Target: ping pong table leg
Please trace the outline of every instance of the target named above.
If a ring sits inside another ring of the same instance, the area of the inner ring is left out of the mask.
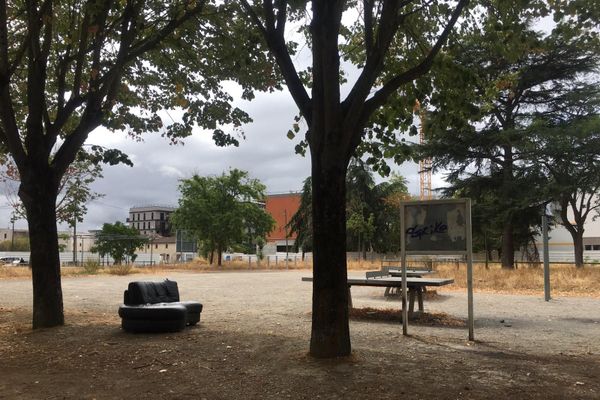
[[[409,318],[412,318],[414,310],[415,293],[415,289],[411,287],[411,288],[408,289],[409,299],[409,311],[408,309]]]
[[[348,285],[348,308],[350,309],[354,308],[353,307],[351,292],[351,285]]]

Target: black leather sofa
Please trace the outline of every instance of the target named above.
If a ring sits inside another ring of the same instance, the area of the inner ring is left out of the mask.
[[[128,332],[174,332],[183,330],[187,326],[196,325],[200,320],[200,316],[203,307],[201,303],[190,301],[180,301],[178,287],[175,281],[166,280],[162,282],[130,282],[124,293],[124,305],[120,306],[118,312],[122,320],[122,328]]]

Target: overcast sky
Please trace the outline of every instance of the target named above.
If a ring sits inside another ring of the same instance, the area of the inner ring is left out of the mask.
[[[129,155],[135,166],[104,166],[104,177],[93,184],[94,190],[106,196],[88,205],[88,213],[78,230],[98,229],[105,222],[124,221],[128,214],[128,209],[133,206],[155,204],[176,206],[178,197],[177,185],[179,179],[189,177],[195,173],[202,175],[220,174],[232,167],[248,171],[252,177],[260,179],[266,186],[268,194],[300,190],[304,179],[310,174],[310,159],[294,154],[294,148],[303,134],[290,141],[286,136],[297,110],[288,92],[259,94],[254,101],[236,103],[250,114],[254,121],[243,128],[247,139],[240,141],[240,146],[221,148],[214,145],[209,133],[199,131],[185,140],[184,145],[169,145],[168,140],[157,134],[144,135],[142,142],[136,142],[122,133],[115,133],[102,129],[95,130],[88,139],[88,144],[96,144],[119,149]],[[411,193],[418,193],[418,182],[417,165],[406,164],[396,169],[408,179]],[[9,227],[10,208],[5,206],[0,208],[2,227]],[[14,225],[18,228],[26,228],[26,222],[22,219]]]
[[[94,191],[104,194],[104,197],[90,203],[83,223],[78,226],[78,231],[98,229],[106,222],[125,221],[130,207],[145,205],[163,205],[176,206],[178,198],[178,179],[191,177],[194,173],[201,175],[217,175],[233,167],[248,171],[251,177],[260,179],[267,186],[267,193],[280,193],[300,190],[304,179],[310,174],[310,163],[309,154],[305,157],[295,154],[294,147],[303,138],[306,127],[301,125],[301,133],[293,140],[289,140],[286,135],[299,111],[286,88],[282,92],[268,93],[258,93],[252,103],[240,100],[235,104],[250,114],[254,122],[243,127],[246,139],[240,141],[239,147],[229,147],[221,148],[214,145],[210,133],[198,130],[181,145],[169,145],[169,141],[158,134],[143,135],[142,141],[134,141],[125,134],[112,132],[102,128],[91,133],[87,143],[118,149],[129,155],[135,166],[105,166],[102,179],[97,180],[92,186]],[[391,168],[408,179],[410,193],[417,195],[419,190],[418,166],[412,162]],[[11,208],[0,192],[0,227],[10,227]],[[358,72],[351,65],[343,64],[349,81],[342,88],[342,97],[347,94]],[[302,69],[308,65],[310,58],[305,47],[294,60],[298,68]],[[433,176],[432,188],[440,187],[443,183],[442,176]],[[15,228],[27,228],[26,221],[20,220],[15,223]],[[240,99],[239,89],[229,85],[233,96]],[[61,224],[58,229],[68,230],[67,224]],[[375,174],[376,180],[381,181],[379,175]]]

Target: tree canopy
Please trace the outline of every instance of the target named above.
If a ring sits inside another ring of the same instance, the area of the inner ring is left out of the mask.
[[[548,35],[534,29],[535,17],[548,11],[541,7],[532,11],[516,3],[498,2],[485,7],[489,11],[481,21],[482,28],[456,38],[437,66],[440,71],[433,79],[435,89],[429,98],[430,110],[427,116],[427,143],[422,149],[422,156],[433,157],[434,170],[448,170],[447,181],[452,185],[446,190],[446,194],[468,196],[474,199],[474,220],[477,234],[500,239],[497,249],[502,255],[502,267],[513,268],[515,250],[531,243],[540,223],[543,207],[549,200],[546,189],[547,177],[540,168],[532,168],[529,161],[542,154],[530,145],[533,137],[529,128],[536,119],[561,115],[568,97],[590,91],[591,82],[587,78],[598,66],[598,45],[587,36],[565,34],[565,27],[560,25]]]
[[[212,262],[212,256],[216,251],[217,257],[217,264],[221,265],[221,254],[233,246],[245,243],[250,236],[256,244],[256,238],[263,238],[274,228],[274,219],[264,210],[265,187],[260,181],[250,178],[247,172],[233,169],[226,174],[204,177],[195,175],[191,178],[181,180],[179,187],[180,194],[179,205],[171,217],[171,221],[177,229],[183,229],[194,235],[199,240]]]
[[[577,267],[584,267],[584,252],[583,236],[586,222],[597,217],[600,209],[600,198],[598,197],[600,189],[600,86],[593,85],[583,92],[574,91],[562,101],[561,112],[537,117],[529,128],[531,152],[532,156],[528,162],[531,168],[542,170],[548,177],[548,183],[545,187],[548,198],[557,205],[556,211],[559,222],[572,235],[574,246],[574,257]]]

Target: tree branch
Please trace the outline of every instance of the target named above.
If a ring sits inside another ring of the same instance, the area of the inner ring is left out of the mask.
[[[159,43],[174,31],[177,27],[198,14],[201,13],[207,1],[200,1],[193,9],[186,11],[182,17],[174,19],[167,23],[164,27],[160,29],[158,33],[151,37],[146,38],[134,44],[132,44],[131,49],[123,61],[127,63],[144,53],[155,48]]]
[[[373,97],[366,101],[361,117],[360,121],[367,121],[373,112],[387,101],[388,97],[403,85],[412,81],[422,75],[428,72],[432,65],[435,57],[438,53],[452,30],[464,7],[468,4],[469,0],[460,0],[454,11],[448,24],[440,35],[437,41],[427,56],[416,66],[393,78],[374,94]]]
[[[277,9],[276,24],[275,28],[280,35],[283,36],[285,32],[285,26],[287,18],[287,0],[277,0]]]
[[[284,36],[284,32],[276,30],[274,26],[263,25],[258,16],[247,0],[239,0],[242,6],[249,16],[251,20],[255,23],[262,33],[267,45],[273,54],[277,62],[291,95],[303,116],[307,121],[309,125],[312,118],[311,104],[311,100],[297,72],[286,46]],[[264,0],[263,6],[269,5],[270,0]]]
[[[363,7],[364,29],[364,38],[365,50],[366,54],[370,54],[372,52],[373,42],[373,14],[374,0],[363,0]]]

